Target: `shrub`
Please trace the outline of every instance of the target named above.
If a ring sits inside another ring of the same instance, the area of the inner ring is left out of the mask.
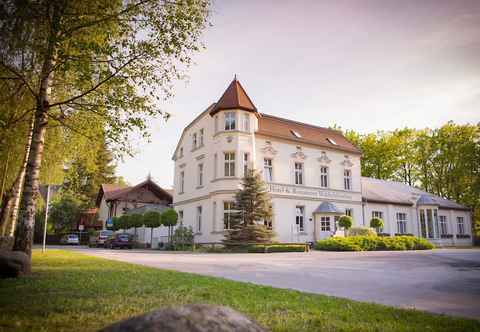
[[[368,227],[353,227],[348,230],[348,236],[375,236],[377,235],[376,231],[372,228]]]
[[[317,241],[315,244],[315,250],[340,251],[369,251],[392,250],[426,250],[433,249],[433,245],[425,239],[411,236],[380,237],[376,236],[352,236],[347,238],[339,237],[333,237],[323,240]]]
[[[174,250],[189,250],[192,248],[194,235],[193,236],[193,231],[191,226],[187,227],[180,225],[180,226],[176,228],[171,238],[171,249]]]
[[[370,227],[377,229],[380,229],[384,227],[384,223],[382,219],[380,218],[375,217],[371,219],[370,223]]]
[[[274,233],[263,225],[253,224],[247,225],[240,225],[233,229],[228,231],[223,242],[227,247],[231,246],[236,247],[245,243],[270,243]]]
[[[352,217],[345,215],[343,216],[341,216],[338,221],[338,225],[346,230],[350,229],[351,228],[353,224],[353,220]]]
[[[279,244],[267,245],[263,245],[259,244],[261,245],[252,245],[248,246],[247,251],[250,253],[265,253],[286,252],[305,252],[306,250],[306,245],[304,244]]]

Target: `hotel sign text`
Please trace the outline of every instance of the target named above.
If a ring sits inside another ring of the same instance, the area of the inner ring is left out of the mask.
[[[326,199],[338,199],[351,200],[354,198],[346,192],[336,191],[306,187],[287,185],[281,184],[267,183],[266,186],[268,192],[275,194],[283,194],[288,195],[303,196],[315,198]]]

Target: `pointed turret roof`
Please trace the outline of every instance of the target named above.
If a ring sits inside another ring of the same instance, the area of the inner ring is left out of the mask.
[[[221,110],[238,109],[257,113],[257,110],[253,103],[249,97],[240,83],[235,76],[235,77],[223,94],[214,107],[210,112],[211,117],[212,116]]]

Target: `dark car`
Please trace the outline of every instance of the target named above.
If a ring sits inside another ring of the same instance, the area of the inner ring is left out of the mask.
[[[89,246],[92,247],[104,247],[106,241],[109,237],[113,236],[113,231],[109,230],[100,230],[102,231],[97,231],[94,235],[90,236],[89,241]]]
[[[118,248],[125,248],[132,249],[133,247],[133,236],[129,234],[125,233],[120,233],[122,234],[115,234],[108,238],[105,242],[104,246],[107,248],[113,249]]]

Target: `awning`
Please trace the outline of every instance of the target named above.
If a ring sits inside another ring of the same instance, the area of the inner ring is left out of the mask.
[[[316,214],[334,214],[341,215],[345,214],[345,211],[341,210],[340,209],[336,207],[336,205],[330,202],[322,202],[316,209],[313,213]]]

